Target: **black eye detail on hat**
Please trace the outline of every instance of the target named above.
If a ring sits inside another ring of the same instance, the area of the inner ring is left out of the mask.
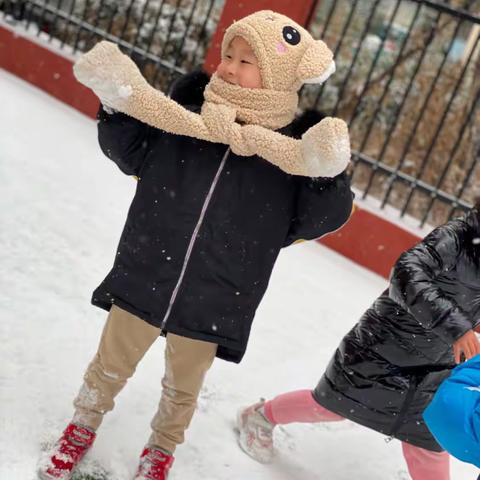
[[[292,45],[296,45],[300,42],[301,38],[300,34],[296,28],[289,26],[287,26],[283,28],[283,36],[286,42]]]

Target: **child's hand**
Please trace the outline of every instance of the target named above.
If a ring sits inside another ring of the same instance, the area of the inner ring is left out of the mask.
[[[79,82],[85,85],[93,90],[95,94],[99,97],[103,104],[115,109],[122,110],[128,98],[134,91],[144,87],[147,83],[134,63],[129,57],[123,54],[115,44],[106,41],[102,41],[89,51],[81,56],[75,63],[73,68],[75,76]]]
[[[302,137],[302,153],[310,171],[310,176],[314,177],[321,176],[326,176],[333,177],[343,172],[348,165],[351,156],[349,134],[347,124],[342,120],[338,118],[326,117],[320,122],[309,129]]]
[[[463,352],[466,360],[468,360],[480,353],[480,342],[477,337],[474,331],[470,330],[457,340],[453,345],[453,349],[455,361],[458,365],[461,361],[461,356]]]

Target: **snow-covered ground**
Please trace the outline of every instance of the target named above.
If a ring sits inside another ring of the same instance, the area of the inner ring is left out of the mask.
[[[109,269],[134,187],[134,180],[123,175],[100,151],[96,143],[96,123],[0,69],[0,173],[2,181],[0,241],[1,261],[0,292],[0,480],[33,480],[42,442],[51,440],[59,433],[72,414],[71,403],[89,359],[93,356],[106,313],[89,305],[90,294]],[[237,447],[232,423],[237,407],[292,389],[314,387],[338,342],[385,285],[384,280],[315,243],[292,246],[282,253],[273,275],[270,288],[258,312],[247,356],[240,366],[217,361],[210,372],[185,444],[178,449],[171,479],[246,480],[408,480],[399,442],[386,443],[381,435],[348,422],[324,425],[290,425],[277,432],[278,457],[273,465],[263,467],[244,455]],[[149,422],[158,401],[163,370],[163,342],[160,338],[141,364],[133,379],[119,396],[116,409],[106,419],[90,457],[112,471],[112,480],[130,480],[140,451],[149,434]],[[453,461],[453,480],[473,480],[476,476],[475,468]]]

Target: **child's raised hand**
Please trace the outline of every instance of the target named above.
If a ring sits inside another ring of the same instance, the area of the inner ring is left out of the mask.
[[[320,122],[309,129],[302,137],[301,146],[303,156],[310,172],[310,176],[324,176],[333,177],[343,172],[349,163],[351,154],[348,128],[346,123],[339,118],[327,117]]]
[[[247,144],[251,152],[255,153],[281,168],[286,173],[311,177],[335,177],[344,171],[350,160],[350,145],[347,125],[342,119],[327,117],[311,128],[298,140],[268,129],[259,125],[247,124],[241,127],[242,138],[243,144]],[[239,150],[232,146],[232,150],[239,155],[247,155]]]
[[[455,361],[458,365],[461,361],[461,357],[462,353],[467,361],[480,353],[480,342],[477,337],[474,331],[470,330],[457,340],[453,345],[453,349]]]
[[[94,92],[104,104],[115,109],[122,110],[128,98],[132,95],[133,91],[143,87],[148,84],[135,64],[128,56],[123,54],[115,44],[107,41],[101,41],[93,48],[88,52],[82,55],[75,63],[73,68],[74,74],[78,81],[93,90]]]

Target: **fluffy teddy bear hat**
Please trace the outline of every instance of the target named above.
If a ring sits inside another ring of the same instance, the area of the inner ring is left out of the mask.
[[[309,32],[288,17],[268,10],[264,10],[255,13],[233,23],[226,31],[222,43],[222,54],[225,54],[226,50],[235,36],[243,37],[253,50],[259,62],[264,88],[279,91],[293,91],[297,92],[303,83],[323,83],[329,76],[335,72],[335,64],[333,60],[333,54],[323,41],[314,39]]]

